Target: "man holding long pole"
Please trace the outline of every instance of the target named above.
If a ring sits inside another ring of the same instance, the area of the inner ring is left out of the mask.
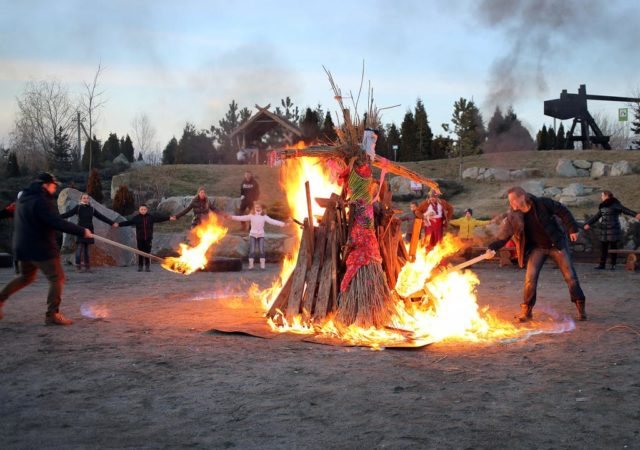
[[[44,273],[50,283],[47,299],[47,311],[45,317],[45,325],[69,325],[74,323],[62,315],[59,310],[65,278],[55,234],[55,230],[91,239],[93,235],[90,230],[64,220],[60,216],[53,196],[58,186],[56,178],[51,173],[41,173],[38,177],[23,193],[17,201],[15,216],[15,228],[13,242],[15,258],[19,261],[20,274],[7,284],[0,292],[0,320],[3,316],[2,306],[11,295],[30,284],[35,280],[38,269]]]

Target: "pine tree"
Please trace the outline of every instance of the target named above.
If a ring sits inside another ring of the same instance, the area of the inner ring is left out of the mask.
[[[392,124],[387,127],[386,140],[387,140],[388,150],[389,159],[393,160],[397,160],[398,154],[400,148],[401,140],[400,132],[394,122]]]
[[[418,98],[415,108],[415,120],[417,131],[416,141],[417,143],[415,158],[414,160],[424,160],[431,159],[431,145],[433,137],[432,131],[429,125],[428,117],[422,100]]]
[[[82,166],[84,170],[89,170],[101,166],[101,160],[100,142],[94,134],[93,140],[85,142],[84,151],[82,157]]]
[[[452,122],[454,125],[454,132],[458,138],[456,148],[459,154],[466,155],[477,154],[482,152],[482,146],[485,140],[486,134],[480,113],[474,102],[461,97],[459,100],[454,103],[454,111],[452,115]]]
[[[544,123],[542,128],[538,133],[536,137],[537,145],[537,150],[549,150],[548,145],[548,132],[545,124]]]
[[[560,123],[557,134],[556,135],[556,139],[554,145],[554,149],[558,150],[560,149],[564,149],[566,145],[565,139],[566,141],[566,139],[564,127],[562,123]]]
[[[400,131],[401,133],[401,141],[397,155],[398,161],[414,161],[417,153],[417,129],[413,113],[411,111],[407,111],[402,122]]]
[[[126,157],[129,162],[133,162],[134,161],[134,157],[135,151],[132,141],[129,135],[127,134],[123,144],[121,148],[121,153]]]
[[[229,105],[229,109],[225,115],[225,117],[218,122],[218,126],[212,125],[210,128],[213,138],[218,144],[218,152],[223,163],[232,163],[236,161],[236,154],[237,150],[234,144],[231,140],[231,134],[236,128],[250,118],[250,111],[246,108],[239,110],[239,105],[233,100]],[[176,163],[179,163],[179,158],[177,158]],[[246,113],[241,112],[246,110]]]
[[[439,135],[432,140],[432,159],[444,159],[448,157],[448,155],[452,153],[454,143],[452,139],[445,136]]]
[[[121,152],[120,140],[118,138],[116,133],[110,133],[108,138],[105,142],[102,148],[102,155],[103,161],[113,161]]]
[[[65,133],[62,127],[60,127],[54,136],[54,142],[50,152],[51,164],[57,170],[68,170],[72,168],[73,162],[71,151],[71,146],[69,142],[69,135]]]
[[[489,123],[487,139],[483,147],[485,153],[490,153],[512,151],[535,150],[538,146],[531,136],[529,132],[520,122],[512,108],[503,116],[498,107]],[[549,147],[548,140],[548,131],[544,141],[540,145]],[[540,140],[542,136],[540,132]]]
[[[547,142],[548,150],[552,150],[556,149],[556,146],[555,146],[557,138],[556,133],[553,127],[549,127],[548,132],[548,138]]]
[[[8,156],[6,169],[8,177],[17,177],[21,175],[21,174],[16,154],[15,152],[10,152]]]
[[[87,182],[87,193],[94,199],[99,203],[102,203],[103,199],[103,194],[102,187],[98,171],[94,167],[91,172]]]
[[[205,164],[215,162],[215,150],[211,139],[204,130],[197,131],[193,124],[187,123],[183,131],[183,134],[178,144],[175,155],[175,164]]]
[[[133,213],[135,209],[135,199],[132,191],[128,189],[128,185],[120,185],[117,190],[113,200],[112,209],[122,215],[125,216]]]
[[[317,141],[319,137],[321,132],[320,123],[320,117],[316,111],[310,109],[312,108],[307,108],[304,117],[300,123],[300,127],[302,131],[302,138],[308,145]]]
[[[174,136],[169,142],[163,151],[162,156],[162,164],[164,165],[175,164],[175,158],[178,146],[177,140]]]
[[[320,138],[322,141],[330,143],[337,141],[337,135],[335,130],[335,126],[332,120],[331,113],[327,112],[324,119],[321,131]]]
[[[143,157],[141,152],[139,152],[138,156],[137,161],[143,161]]]

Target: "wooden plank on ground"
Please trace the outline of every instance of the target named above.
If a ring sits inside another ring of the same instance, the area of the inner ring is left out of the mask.
[[[266,316],[273,318],[279,311],[284,314],[291,289],[292,281],[293,277],[291,273],[288,279],[283,286],[280,292],[271,306]]]

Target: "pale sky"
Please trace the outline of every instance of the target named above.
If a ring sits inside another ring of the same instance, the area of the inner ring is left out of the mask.
[[[321,104],[325,111],[338,108],[322,66],[330,70],[343,92],[358,90],[363,60],[366,81],[371,83],[378,108],[401,103],[400,107],[383,112],[383,121],[400,124],[407,108],[413,108],[418,97],[423,100],[434,135],[442,133],[441,123],[450,121],[454,102],[461,97],[475,100],[487,124],[498,102],[504,111],[510,105],[532,133],[554,120],[543,115],[543,100],[557,98],[563,88],[575,93],[580,84],[586,84],[588,93],[629,97],[640,93],[639,0],[519,0],[461,0],[277,1],[155,0],[72,1],[0,0],[0,143],[8,146],[17,108],[16,101],[28,81],[56,79],[66,85],[74,97],[81,93],[84,81],[91,82],[99,63],[104,70],[99,82],[106,100],[95,134],[104,142],[110,132],[122,135],[133,132],[131,122],[136,115],[147,114],[157,131],[158,144],[162,149],[172,136],[180,137],[186,121],[207,129],[225,114],[233,98],[242,106],[277,105],[288,95],[299,108]],[[617,121],[617,109],[626,104],[591,101],[590,111]]]

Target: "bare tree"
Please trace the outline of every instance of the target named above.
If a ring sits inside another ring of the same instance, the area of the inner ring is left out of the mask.
[[[610,117],[600,112],[598,112],[593,114],[594,119],[604,136],[610,136],[610,144],[612,149],[619,150],[624,150],[629,148],[632,140],[632,135],[628,126],[628,122],[613,121]]]
[[[99,117],[100,109],[107,101],[101,97],[105,94],[99,88],[99,78],[103,70],[101,64],[99,64],[93,79],[92,83],[84,82],[83,83],[85,91],[81,97],[81,103],[80,108],[88,122],[88,137],[90,141],[93,137],[93,128]],[[92,150],[89,153],[89,171],[91,171],[93,162],[92,159]],[[91,150],[91,145],[88,149]]]
[[[18,112],[12,136],[12,146],[19,154],[20,161],[31,169],[38,169],[46,167],[53,154],[53,147],[57,136],[73,133],[75,106],[70,99],[67,88],[56,80],[50,81],[28,82],[22,95],[17,98]]]
[[[133,120],[131,124],[134,134],[135,146],[142,155],[144,160],[149,164],[156,165],[160,161],[159,146],[155,140],[156,134],[156,129],[152,126],[148,116],[144,113],[140,113]]]

